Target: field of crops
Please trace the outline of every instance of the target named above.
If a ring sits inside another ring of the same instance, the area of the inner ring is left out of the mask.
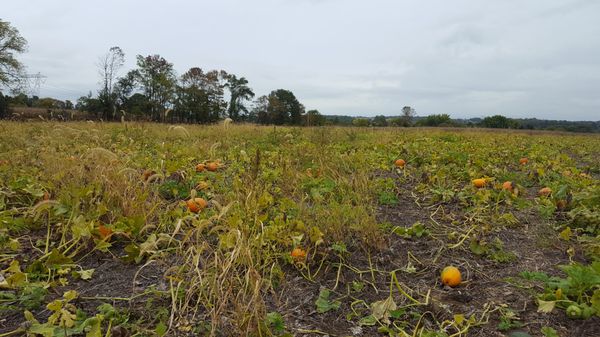
[[[49,123],[1,122],[0,127],[0,337],[9,336],[343,336],[600,336],[600,137],[553,133],[495,132],[480,130],[261,127],[249,125],[173,126],[154,124]],[[450,265],[459,269],[441,279],[441,271]]]

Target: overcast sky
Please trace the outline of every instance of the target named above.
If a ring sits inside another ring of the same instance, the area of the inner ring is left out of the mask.
[[[73,100],[98,87],[97,59],[112,46],[120,46],[126,54],[127,61],[122,73],[134,67],[135,55],[159,54],[174,64],[179,75],[195,65],[206,70],[221,69],[247,78],[258,96],[279,88],[291,90],[308,109],[319,109],[322,113],[372,116],[377,114],[398,115],[404,105],[411,105],[421,116],[434,113],[447,113],[456,118],[503,114],[510,117],[528,117],[575,120],[600,120],[600,0],[462,0],[411,1],[389,0],[223,0],[215,1],[65,0],[2,0],[0,18],[13,24],[29,42],[29,50],[21,58],[31,74],[39,72],[47,77],[39,95]]]

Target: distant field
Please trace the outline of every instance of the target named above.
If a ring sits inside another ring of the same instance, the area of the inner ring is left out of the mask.
[[[376,128],[297,128],[244,125],[183,126],[143,123],[25,123],[0,121],[0,335],[92,336],[510,336],[600,336],[600,136],[534,132],[492,132],[468,129]],[[462,275],[457,285],[443,285],[440,275],[445,266],[456,266]]]

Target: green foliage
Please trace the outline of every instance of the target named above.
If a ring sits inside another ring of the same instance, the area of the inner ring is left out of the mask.
[[[339,309],[341,302],[337,300],[330,300],[331,291],[327,289],[322,289],[320,292],[318,297],[315,303],[317,312],[320,313],[324,313],[333,310]]]
[[[501,115],[496,115],[492,116],[486,117],[481,121],[481,126],[488,128],[502,128],[506,129],[511,128],[518,128],[519,126],[518,122]]]
[[[551,312],[555,307],[564,308],[570,318],[578,319],[579,318],[586,319],[594,315],[600,316],[600,261],[596,261],[589,265],[573,264],[560,266],[560,269],[568,276],[565,278],[555,277],[551,277],[544,273],[538,272],[523,272],[519,275],[527,280],[541,282],[545,288],[545,292],[538,296],[539,311],[546,312]]]

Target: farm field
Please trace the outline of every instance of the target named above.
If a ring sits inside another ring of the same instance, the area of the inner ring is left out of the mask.
[[[303,128],[244,125],[184,126],[138,123],[34,123],[0,122],[0,336],[400,336],[564,336],[600,336],[600,136],[561,133],[412,128]],[[442,281],[440,275],[447,266],[457,267],[461,275],[451,274]]]

